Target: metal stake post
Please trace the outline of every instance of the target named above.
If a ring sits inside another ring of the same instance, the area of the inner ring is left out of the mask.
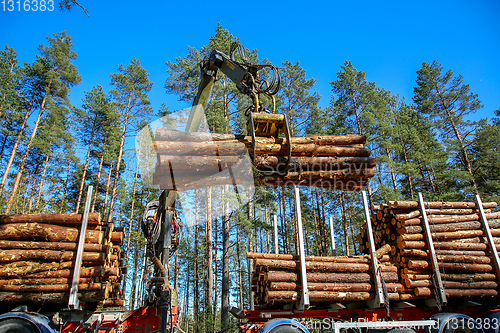
[[[429,252],[431,259],[431,265],[435,275],[435,281],[436,293],[435,297],[437,302],[438,302],[438,306],[446,306],[447,300],[444,289],[438,264],[434,246],[429,224],[426,212],[422,194],[420,191],[418,194],[419,198],[419,202],[423,219],[423,223],[424,235],[426,239],[429,248]]]
[[[364,210],[367,228],[367,234],[369,241],[370,251],[372,262],[372,267],[376,290],[375,294],[375,298],[372,302],[375,307],[382,307],[386,304],[387,300],[385,300],[384,293],[382,286],[381,277],[378,273],[379,273],[379,269],[375,246],[371,221],[366,191],[362,191]]]
[[[335,236],[334,234],[333,217],[331,217],[329,218],[330,224],[330,232],[331,236],[332,254],[334,256],[336,256]]]
[[[302,287],[302,297],[299,304],[299,310],[303,310],[309,306],[309,296],[307,284],[306,265],[305,260],[304,243],[301,213],[300,196],[300,192],[298,187],[294,186],[294,188],[297,224],[298,233],[299,249],[299,253],[301,273]]]
[[[497,274],[497,279],[500,279],[500,261],[495,243],[493,239],[489,225],[483,207],[482,201],[479,195],[476,195],[476,202],[480,212],[480,219],[484,229],[488,243],[487,244],[488,249],[493,256],[493,261],[495,270]]]
[[[274,215],[274,248],[275,254],[277,254],[279,253],[278,234],[277,217],[277,215]]]
[[[74,310],[81,310],[80,302],[78,298],[78,285],[80,277],[80,270],[81,266],[86,234],[88,219],[93,188],[94,187],[90,185],[88,188],[82,223],[80,233],[77,252],[75,262],[73,278],[69,296],[68,307]]]

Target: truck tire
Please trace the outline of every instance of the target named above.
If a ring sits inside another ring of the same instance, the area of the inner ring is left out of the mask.
[[[457,313],[440,313],[433,315],[430,319],[436,320],[436,325],[430,327],[426,327],[425,332],[428,333],[483,333],[482,329],[481,329],[479,324],[472,318],[466,315]]]
[[[39,333],[39,330],[32,324],[28,321],[23,319],[15,318],[11,318],[0,321],[0,333]]]
[[[273,319],[265,324],[259,329],[258,333],[310,333],[303,325],[296,321],[291,319]]]

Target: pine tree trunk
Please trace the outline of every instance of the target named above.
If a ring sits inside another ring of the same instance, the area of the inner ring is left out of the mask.
[[[322,187],[321,189],[321,196],[322,216],[323,218],[320,223],[322,230],[324,242],[324,256],[328,255],[328,234],[326,226],[326,220],[327,222],[325,210],[324,190]]]
[[[68,159],[67,169],[67,173],[66,178],[64,185],[63,196],[61,200],[60,211],[59,209],[59,214],[61,214],[63,210],[65,198],[66,196],[68,185],[69,175],[69,171],[71,160],[72,159]]]
[[[7,144],[8,138],[10,136],[5,135],[5,136],[2,143],[0,150],[0,160],[2,159],[4,150],[5,150],[6,142]]]
[[[264,199],[265,217],[265,221],[267,227],[269,225],[268,210],[267,205],[267,201],[266,194],[264,194]],[[267,252],[270,253],[270,242],[269,231],[266,227],[266,234],[267,248]]]
[[[223,203],[223,212],[222,223],[223,221],[222,234],[223,250],[222,257],[222,283],[221,306],[221,322],[223,330],[227,330],[229,326],[229,202],[225,199]],[[229,187],[228,185],[224,185],[223,195],[228,192]]]
[[[290,210],[290,216],[292,224],[292,232],[294,237],[294,241],[295,253],[299,254],[298,230],[297,220],[295,214],[295,201],[293,201],[293,206],[292,203],[292,199],[288,197],[288,201]]]
[[[45,109],[45,105],[47,97],[47,92],[42,101],[37,119],[36,119],[30,139],[28,143],[21,163],[19,167],[17,175],[6,207],[5,214],[9,214],[10,211],[14,202],[14,200],[24,169],[27,160],[30,152],[33,141],[37,133],[38,127],[40,123],[42,115]],[[50,91],[51,82],[48,83],[48,88]]]
[[[29,201],[28,208],[28,213],[31,213],[32,209],[32,203],[35,191],[36,183],[37,179],[38,167],[38,163],[37,165],[34,172],[33,173],[33,180],[31,188]]]
[[[189,319],[188,315],[189,305],[189,292],[190,272],[190,266],[188,263],[186,270],[187,270],[185,286],[185,294],[184,311],[184,315],[183,315],[185,322],[185,330],[189,332]],[[177,250],[176,255],[176,257],[178,252]],[[176,290],[178,290],[177,287]]]
[[[213,325],[216,325],[217,310],[218,288],[218,244],[219,246],[218,239],[218,221],[216,217],[214,220],[214,258],[214,293],[214,300],[212,311],[213,317],[211,318]]]
[[[108,176],[107,179],[105,197],[103,211],[103,215],[106,216],[107,204],[108,200],[109,186],[112,172],[113,168],[113,164],[112,162],[109,166]]]
[[[30,117],[33,106],[36,90],[32,96],[29,106],[24,116],[23,121],[19,130],[11,152],[11,155],[8,162],[1,181],[0,182],[0,197],[6,182],[7,177],[9,173],[14,160],[15,156],[17,152],[18,145],[20,144],[25,127],[29,117]],[[50,88],[50,83],[49,86]]]
[[[390,152],[388,148],[386,148],[386,154],[390,162],[389,164],[390,168],[391,177],[393,185],[394,190],[397,191],[397,186],[395,174],[394,169],[391,162],[393,161],[391,157]]]
[[[326,247],[324,241],[324,230],[322,226],[323,222],[323,217],[321,213],[320,206],[319,193],[318,195],[317,189],[314,189],[315,194],[316,198],[315,200],[316,202],[316,207],[318,218],[319,237],[319,241],[321,245],[320,248],[320,255],[326,255]]]
[[[315,190],[311,188],[311,202],[314,226],[315,238],[314,238],[316,246],[316,255],[321,256],[322,254],[321,243],[321,239],[319,226],[317,212],[315,206],[315,201],[314,196]]]
[[[120,169],[124,146],[125,142],[125,138],[129,115],[132,96],[130,93],[128,99],[122,132],[121,137],[119,152],[117,161],[117,165],[115,171],[113,188],[112,189],[110,205],[108,218],[108,222],[111,222],[113,213],[114,202],[118,183]]]
[[[84,184],[90,155],[92,143],[93,143],[93,138],[95,130],[96,123],[96,119],[97,115],[96,115],[93,121],[92,125],[91,136],[90,134],[88,149],[85,162],[79,189],[76,206],[75,213],[78,213],[82,196]]]
[[[139,241],[137,240],[136,239],[134,253],[133,266],[134,268],[132,280],[131,301],[130,299],[129,309],[131,310],[135,308],[135,303],[136,299],[135,296],[136,292],[136,288],[137,282],[136,284],[137,276],[138,263],[139,251]],[[136,231],[139,232],[139,226]]]
[[[206,301],[205,305],[206,315],[206,331],[210,332],[213,331],[213,319],[212,315],[213,297],[213,288],[214,284],[213,277],[213,253],[212,224],[212,218],[211,209],[212,211],[211,193],[212,189],[209,187],[207,190],[207,201],[206,205],[207,209],[206,224],[205,228],[206,236],[205,234],[206,242],[206,254],[205,252],[207,274],[206,289]]]
[[[198,274],[199,276],[198,267],[198,256],[199,256],[198,252],[199,234],[198,236],[199,229],[198,200],[199,192],[197,189],[195,192],[195,230],[194,253],[194,293],[193,291],[194,299],[193,319],[194,325],[193,323],[194,333],[198,333],[199,317],[198,319],[200,306],[199,299],[200,299],[199,294],[199,281]]]
[[[343,190],[341,193],[341,204],[342,216],[344,232],[344,238],[345,244],[346,254],[348,257],[350,253],[349,248],[349,241],[348,237],[347,226],[346,205],[345,194]]]
[[[414,199],[414,192],[412,178],[410,174],[407,175],[408,179],[409,187],[410,191],[410,195],[412,200]],[[407,154],[406,147],[402,141],[401,139],[401,141],[403,149],[404,159],[407,164],[409,163],[408,160]]]
[[[286,210],[285,199],[285,188],[283,187],[281,187],[282,191],[282,200],[283,212],[283,216],[282,214],[283,219],[284,233],[283,233],[285,249],[284,248],[284,253],[288,254],[289,252],[289,244],[288,233],[287,218],[286,214],[287,214]]]
[[[240,231],[239,224],[236,225],[237,231],[237,241],[236,245],[237,253],[238,275],[239,279],[239,308],[242,309],[244,308],[243,295],[243,284],[241,264],[240,249]]]
[[[44,178],[46,174],[47,169],[50,156],[50,149],[47,153],[46,158],[44,162],[44,166],[41,177],[39,185],[39,188],[36,201],[35,208],[35,212],[38,213],[38,212],[42,190]],[[49,145],[50,148],[52,142],[50,142]]]
[[[135,173],[133,189],[132,200],[129,219],[129,226],[127,236],[127,249],[125,259],[127,261],[127,265],[128,267],[128,263],[130,244],[130,237],[132,229],[132,225],[134,210],[135,198],[137,181],[138,173],[139,162],[139,158],[137,158],[136,169],[136,173]],[[125,296],[126,292],[127,269],[125,270],[123,277],[123,293]]]
[[[178,289],[179,285],[179,251],[176,251],[175,253],[174,266],[174,289],[176,290],[180,290]],[[189,278],[189,274],[187,278],[188,280]],[[189,268],[189,265],[188,266]]]
[[[98,191],[100,180],[101,173],[104,159],[104,150],[106,146],[107,138],[107,131],[106,133],[103,145],[103,151],[101,155],[99,164],[98,173],[96,179],[96,184],[93,199],[92,203],[91,212],[94,212],[95,205]]]
[[[252,274],[254,270],[254,264],[253,260],[248,259],[248,285],[252,285]],[[253,220],[253,216],[252,201],[247,202],[247,216],[249,221]],[[250,310],[254,310],[254,293],[251,288],[249,288],[249,292]],[[254,251],[252,232],[251,231],[248,237],[249,247],[248,247],[250,252]]]

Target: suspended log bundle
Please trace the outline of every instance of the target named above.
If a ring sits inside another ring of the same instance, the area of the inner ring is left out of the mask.
[[[306,257],[307,283],[311,304],[320,304],[340,302],[363,301],[373,299],[375,290],[371,268],[371,257],[367,255],[362,256]],[[299,257],[294,255],[258,253],[247,253],[247,257],[254,261],[255,272],[253,272],[252,287],[255,292],[255,304],[262,307],[297,301],[301,298],[302,286]],[[389,254],[391,247],[382,247],[377,253],[384,281],[391,300],[399,300],[399,294],[403,289],[403,285],[399,281],[397,267],[389,262]]]
[[[364,146],[366,140],[365,136],[356,135],[302,137],[292,138],[290,143],[283,138],[256,137],[254,148],[251,136],[186,132],[157,128],[152,150],[157,156],[157,162],[152,184],[159,185],[161,189],[176,190],[187,190],[207,186],[226,184],[242,184],[250,180],[260,184],[272,186],[284,186],[299,185],[359,191],[367,184],[367,180],[375,175],[376,158],[370,156],[370,149]],[[288,159],[288,153],[291,148],[291,158],[288,171],[283,171]],[[258,171],[254,176],[251,166]],[[248,154],[254,155],[252,161]]]
[[[15,302],[41,302],[66,307],[72,283],[83,214],[44,214],[0,215],[0,300]],[[124,237],[123,228],[115,228],[114,224],[102,221],[99,213],[89,213],[88,222],[78,284],[79,301],[102,306],[124,306],[125,303],[121,288],[121,272],[122,262],[121,247]]]
[[[458,298],[497,297],[500,290],[495,272],[492,255],[489,251],[477,205],[472,202],[425,202],[424,204],[439,269],[447,297]],[[391,245],[391,254],[399,270],[400,282],[405,288],[400,298],[405,300],[434,297],[433,275],[429,247],[424,235],[423,219],[418,201],[391,201],[386,204],[375,206],[371,218],[377,247]],[[496,249],[500,251],[500,212],[492,212],[497,206],[497,202],[487,202],[483,205]],[[359,236],[360,248],[367,253],[368,247],[366,229],[362,228]]]

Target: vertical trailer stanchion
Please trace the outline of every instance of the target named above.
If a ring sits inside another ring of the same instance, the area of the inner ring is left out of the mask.
[[[301,213],[300,196],[300,192],[298,187],[294,185],[294,192],[296,212],[297,222],[298,235],[299,247],[299,253],[301,274],[302,286],[302,296],[299,305],[299,310],[303,310],[309,306],[309,296],[307,284],[306,266],[305,259],[304,244],[302,224]]]
[[[384,295],[384,291],[382,285],[381,276],[379,273],[379,267],[377,258],[376,253],[375,244],[373,236],[373,232],[371,223],[371,219],[369,210],[367,196],[366,191],[362,191],[364,210],[367,228],[367,234],[369,241],[370,251],[372,262],[372,272],[374,277],[375,285],[375,299],[369,302],[374,307],[382,307],[387,305],[388,300],[385,299]]]
[[[274,215],[274,248],[275,254],[277,254],[279,253],[278,240],[278,232],[277,219],[277,215]]]
[[[495,271],[497,275],[497,279],[500,279],[500,261],[497,249],[495,245],[487,219],[484,211],[482,201],[479,195],[477,193],[476,198],[476,203],[478,208],[480,212],[480,220],[486,235],[487,241],[487,246],[489,250],[493,257],[493,262]]]
[[[420,191],[418,194],[421,213],[423,220],[423,229],[425,238],[429,248],[429,252],[431,261],[431,267],[434,273],[435,280],[433,280],[435,289],[435,298],[439,309],[447,304],[447,300],[444,289],[443,285],[436,255],[427,215],[425,209],[425,205],[423,199],[422,193]]]
[[[69,299],[68,303],[68,307],[73,310],[81,310],[80,302],[78,298],[78,287],[80,276],[80,271],[82,260],[84,248],[88,219],[90,208],[91,197],[92,197],[93,186],[89,185],[88,188],[86,200],[83,217],[79,238],[77,252],[75,262],[72,284],[70,291]]]
[[[335,236],[334,233],[333,218],[331,215],[329,219],[330,225],[330,230],[331,240],[332,252],[332,256],[336,256]]]

